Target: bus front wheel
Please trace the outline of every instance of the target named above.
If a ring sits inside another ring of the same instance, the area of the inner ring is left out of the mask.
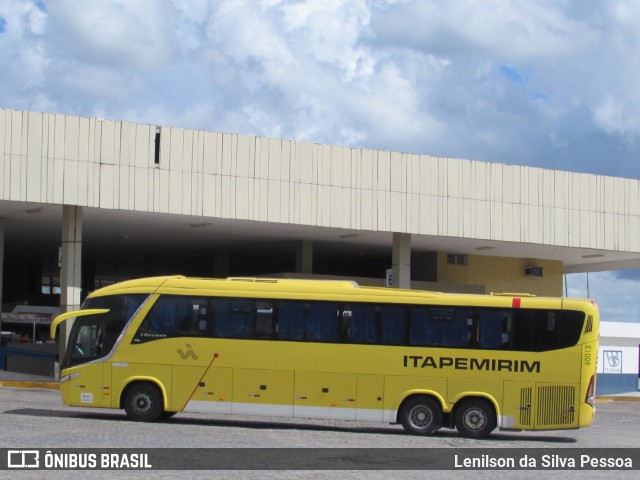
[[[126,392],[124,403],[124,408],[127,415],[131,420],[136,421],[149,422],[157,420],[163,414],[163,401],[161,393],[157,387],[150,383],[138,383],[129,387]]]
[[[461,435],[465,437],[476,438],[487,438],[497,425],[495,410],[493,406],[488,400],[480,398],[470,398],[462,402],[455,410],[454,420],[456,428]]]
[[[414,396],[405,401],[400,410],[400,420],[406,432],[418,435],[432,435],[441,427],[443,419],[443,413],[440,405],[434,398],[426,396]]]

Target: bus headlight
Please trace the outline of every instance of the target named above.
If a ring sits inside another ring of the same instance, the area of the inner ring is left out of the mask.
[[[80,373],[73,373],[75,374],[66,375],[60,378],[60,383],[63,383],[68,381],[79,377],[80,375]]]

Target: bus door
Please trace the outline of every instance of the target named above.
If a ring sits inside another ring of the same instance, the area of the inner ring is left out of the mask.
[[[105,327],[100,317],[86,317],[75,323],[70,336],[64,363],[71,366],[70,380],[61,384],[62,395],[68,405],[74,406],[99,407],[110,406],[111,400],[108,395],[103,395],[110,392],[110,383],[105,382],[105,363],[99,360],[103,355],[101,348]],[[79,372],[73,370],[77,364]]]

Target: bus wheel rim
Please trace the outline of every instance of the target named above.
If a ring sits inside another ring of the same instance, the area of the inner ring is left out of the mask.
[[[486,413],[480,408],[475,407],[467,410],[463,417],[464,425],[470,430],[476,431],[481,429],[487,424],[488,420]]]
[[[419,429],[422,429],[430,425],[433,421],[433,415],[431,411],[428,407],[422,405],[418,405],[411,409],[409,416],[410,421],[412,426]]]
[[[132,399],[132,407],[135,412],[139,414],[146,414],[152,407],[153,402],[149,395],[141,392],[135,395]]]

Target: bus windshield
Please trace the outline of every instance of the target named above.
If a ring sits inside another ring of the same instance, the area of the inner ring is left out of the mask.
[[[133,295],[115,295],[88,299],[83,306],[83,309],[96,309],[100,308],[109,309],[107,313],[79,317],[75,320],[69,338],[68,347],[62,365],[62,369],[103,358],[110,353],[124,328],[147,297],[147,295],[135,294]]]

